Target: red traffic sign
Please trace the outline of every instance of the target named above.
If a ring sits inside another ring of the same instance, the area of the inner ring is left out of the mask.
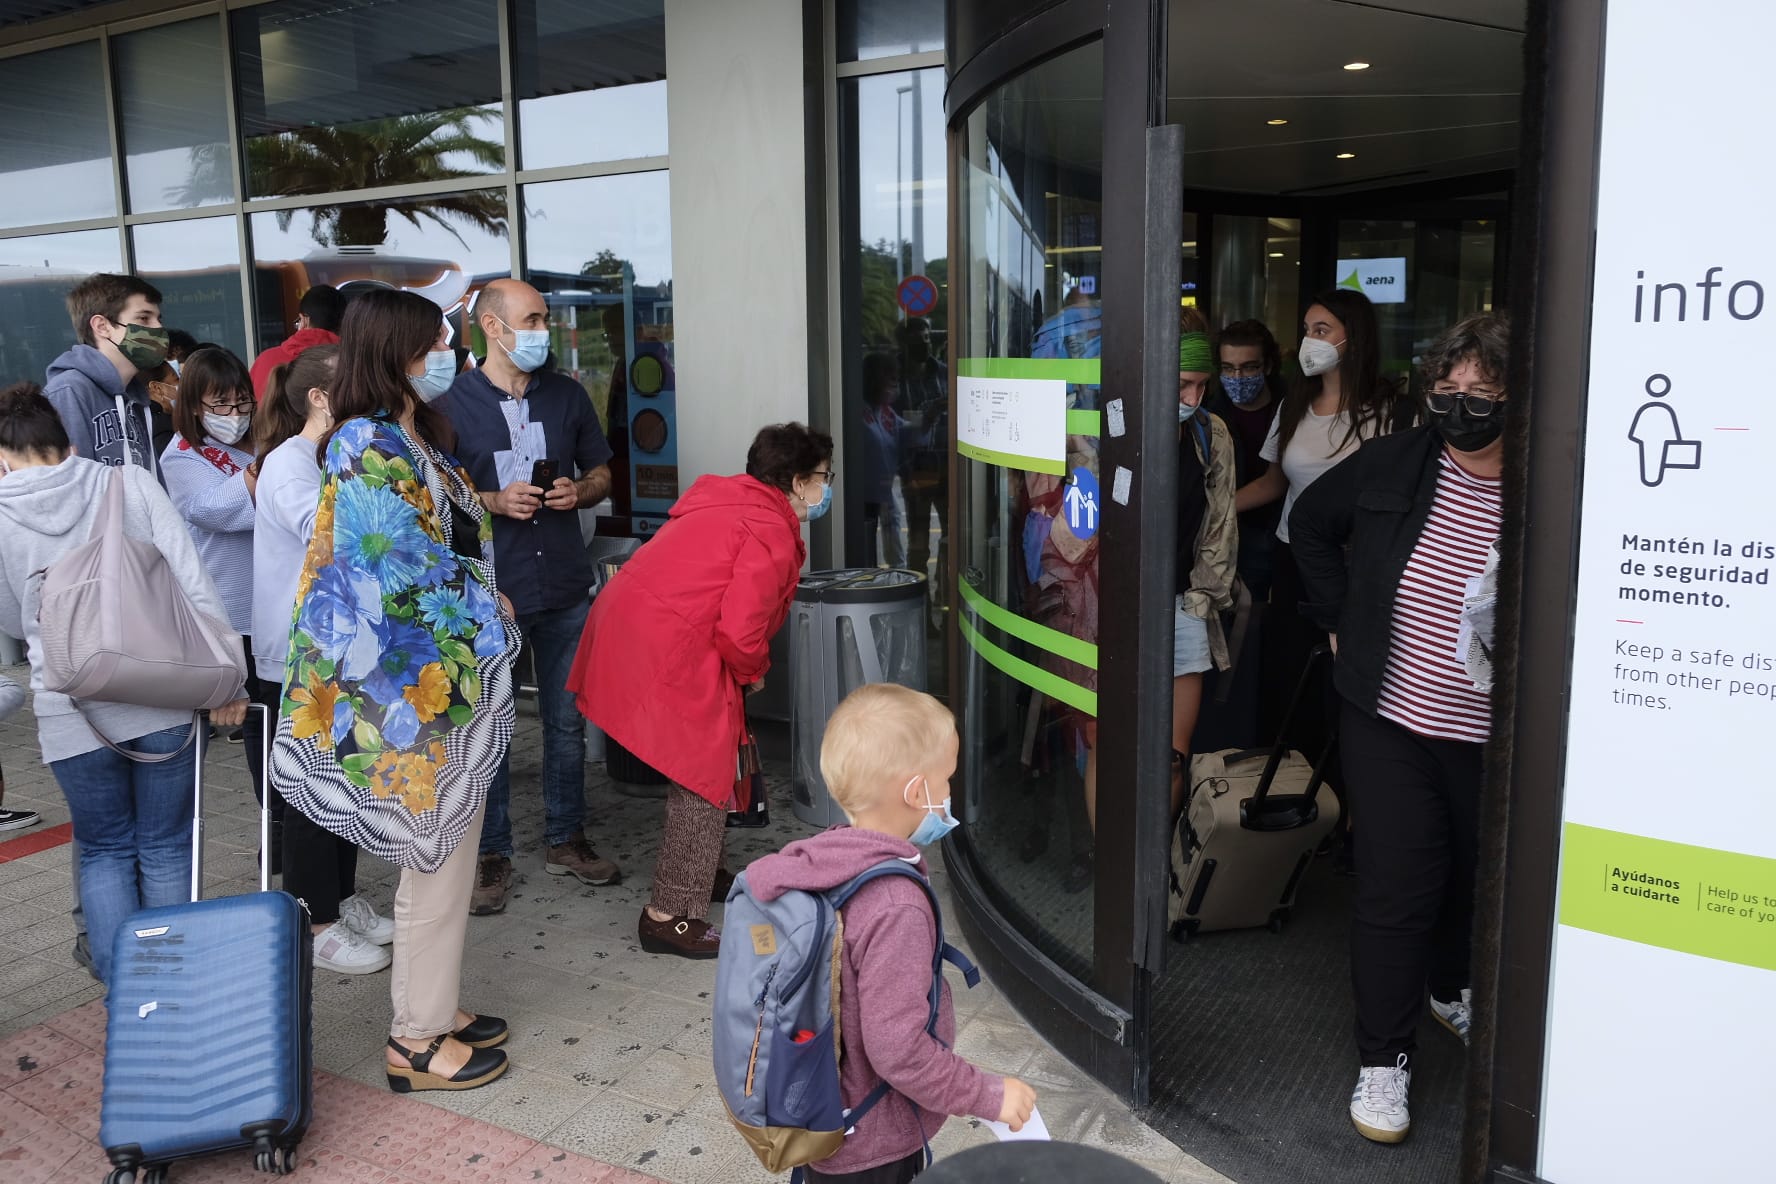
[[[938,298],[937,286],[929,277],[922,275],[911,275],[902,280],[897,289],[897,303],[910,316],[925,316],[935,308]]]

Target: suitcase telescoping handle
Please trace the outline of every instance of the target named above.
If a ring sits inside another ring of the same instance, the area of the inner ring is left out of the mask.
[[[1316,680],[1316,674],[1322,660],[1329,659],[1332,653],[1329,644],[1321,643],[1312,649],[1296,687],[1276,740],[1270,750],[1266,765],[1252,799],[1254,803],[1261,805],[1268,796],[1275,776],[1287,752],[1287,738],[1290,727]],[[1312,779],[1304,793],[1311,802],[1318,790],[1333,745],[1330,741],[1315,763]]]
[[[202,900],[204,835],[203,787],[209,723],[208,715],[204,712],[193,722],[194,776],[191,902]],[[261,704],[249,704],[249,714],[259,711],[261,719],[260,737],[261,761],[259,885],[261,891],[271,891],[271,789],[269,755],[273,718],[269,708]]]

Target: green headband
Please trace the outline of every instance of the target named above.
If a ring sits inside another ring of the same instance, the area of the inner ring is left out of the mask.
[[[1209,373],[1213,370],[1210,342],[1206,333],[1199,332],[1181,333],[1179,341],[1179,372],[1188,372]]]

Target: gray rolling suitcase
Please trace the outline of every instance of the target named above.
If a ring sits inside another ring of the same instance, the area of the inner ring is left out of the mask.
[[[1173,836],[1168,914],[1172,935],[1183,940],[1194,933],[1264,926],[1279,930],[1290,914],[1300,881],[1320,844],[1335,827],[1341,814],[1336,796],[1322,785],[1324,772],[1335,746],[1330,743],[1315,763],[1286,748],[1281,737],[1269,748],[1215,752],[1192,758],[1188,801]],[[1330,653],[1323,645],[1313,652],[1298,684],[1289,713],[1292,717],[1314,685],[1319,662]]]

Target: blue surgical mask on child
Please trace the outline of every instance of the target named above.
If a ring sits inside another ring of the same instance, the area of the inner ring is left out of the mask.
[[[454,382],[456,374],[456,359],[452,350],[430,351],[426,356],[426,372],[422,375],[409,375],[409,380],[422,402],[429,403],[446,393]]]
[[[832,489],[830,483],[823,482],[822,496],[819,502],[808,504],[807,519],[812,522],[822,517],[829,511],[832,498]]]
[[[917,782],[923,781],[926,802],[922,808],[928,812],[910,837],[910,841],[916,846],[926,846],[943,838],[959,825],[959,820],[952,814],[948,797],[942,804],[932,804],[929,783],[925,778],[914,778],[908,782],[906,788],[910,789]]]
[[[1180,402],[1178,406],[1178,420],[1180,424],[1187,422],[1194,416],[1197,410],[1197,405],[1191,405]]]
[[[1257,400],[1264,390],[1266,378],[1263,374],[1240,376],[1223,376],[1220,380],[1223,389],[1234,404],[1241,406],[1249,405]]]

